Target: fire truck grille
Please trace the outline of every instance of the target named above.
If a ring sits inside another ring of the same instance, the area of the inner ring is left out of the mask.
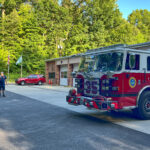
[[[84,95],[87,96],[94,97],[100,95],[100,79],[85,79],[84,82]]]

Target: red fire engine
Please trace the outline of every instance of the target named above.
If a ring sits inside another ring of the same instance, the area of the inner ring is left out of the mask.
[[[79,71],[74,74],[76,82],[76,89],[70,90],[68,95],[66,99],[69,104],[78,105],[83,105],[89,108],[94,108],[96,109],[109,111],[113,110],[117,111],[125,109],[129,109],[134,111],[139,118],[144,119],[150,119],[150,51],[146,50],[135,50],[128,47],[124,45],[116,45],[114,46],[108,47],[91,50],[82,55],[82,59],[79,67]]]

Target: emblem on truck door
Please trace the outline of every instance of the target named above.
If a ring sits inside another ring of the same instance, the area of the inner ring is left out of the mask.
[[[132,76],[129,80],[129,85],[132,89],[133,88],[136,86],[136,79],[133,77]]]

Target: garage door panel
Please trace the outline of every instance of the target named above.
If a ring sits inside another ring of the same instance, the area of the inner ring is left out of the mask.
[[[67,65],[63,65],[60,67],[60,71],[64,72],[62,71],[68,71],[68,69]]]
[[[60,67],[60,85],[67,86],[68,85],[68,81],[67,74],[68,69],[67,65],[63,65],[61,66]]]

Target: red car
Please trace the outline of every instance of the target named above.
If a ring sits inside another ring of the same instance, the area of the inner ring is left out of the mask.
[[[29,75],[28,77],[24,78],[20,78],[15,81],[17,85],[18,84],[20,85],[31,84],[36,84],[41,85],[46,82],[45,77],[42,75],[32,74],[34,75]]]

